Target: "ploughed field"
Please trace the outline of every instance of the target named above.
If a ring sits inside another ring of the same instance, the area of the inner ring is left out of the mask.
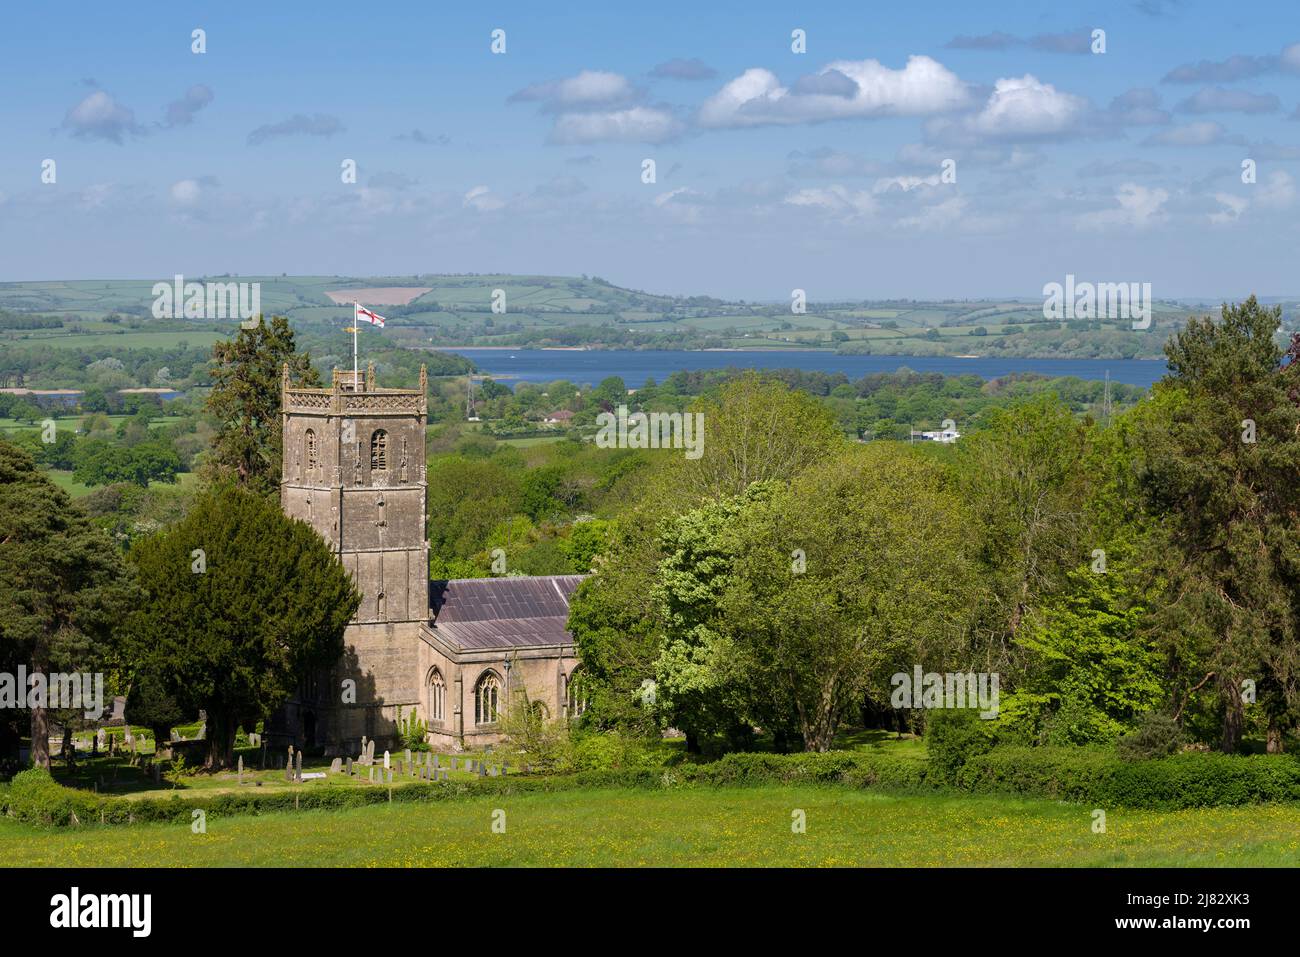
[[[188,823],[43,829],[0,818],[0,862],[8,866],[1056,866],[1294,866],[1300,863],[1300,805],[1273,805],[1166,812],[1108,809],[1105,833],[1094,833],[1093,808],[1050,801],[978,796],[896,796],[829,785],[655,790],[615,789],[477,797],[421,804],[397,803],[335,811],[307,811],[208,819],[206,833],[195,834]],[[792,827],[803,819],[804,833]]]

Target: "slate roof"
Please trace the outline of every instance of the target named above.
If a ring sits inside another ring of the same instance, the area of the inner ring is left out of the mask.
[[[572,644],[572,636],[566,629],[570,597],[585,575],[448,580],[430,582],[432,629],[444,639],[466,650],[551,646]]]

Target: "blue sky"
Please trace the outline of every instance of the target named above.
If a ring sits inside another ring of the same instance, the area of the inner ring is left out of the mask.
[[[0,60],[0,280],[167,277],[177,273],[392,275],[455,272],[585,273],[652,291],[776,301],[803,287],[810,298],[1035,296],[1070,272],[1085,281],[1151,281],[1156,298],[1294,294],[1300,201],[1300,6],[1285,1],[1242,4],[1169,0],[1112,3],[728,4],[525,4],[472,8],[435,3],[168,3],[24,5],[3,12],[7,55]],[[193,29],[206,30],[207,53],[191,52]],[[491,53],[492,30],[505,30],[506,53]],[[357,182],[341,182],[341,163],[356,160]],[[56,161],[56,183],[41,183],[43,160]],[[806,53],[792,52],[792,30],[806,31]],[[642,182],[643,160],[655,160],[655,183]],[[1255,161],[1255,183],[1241,181],[1244,159]],[[1092,53],[1095,29],[1105,30],[1105,53]],[[951,159],[955,183],[940,176]]]

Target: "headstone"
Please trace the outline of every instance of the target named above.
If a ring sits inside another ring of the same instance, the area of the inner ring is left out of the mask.
[[[290,760],[285,763],[283,771],[284,775],[284,779],[287,783],[292,780],[292,775],[293,771],[292,766],[292,761]]]
[[[448,780],[448,775],[449,773],[447,769],[441,769],[439,772],[439,780],[445,781]]]
[[[301,750],[296,753],[296,778],[298,783],[301,783],[303,779],[302,764],[302,760],[303,756]]]
[[[323,779],[327,777],[326,772],[308,772],[300,774],[300,781],[320,779]]]
[[[412,758],[412,752],[410,748],[406,748],[404,752],[404,758],[406,766],[410,766]]]
[[[369,781],[372,784],[374,780],[374,769],[373,765],[368,767]]]
[[[476,762],[476,772],[480,778],[486,776],[486,770],[484,764],[481,762]]]
[[[384,769],[387,770],[391,769],[390,754],[388,750],[385,750],[383,757],[384,764],[383,765]]]
[[[242,787],[243,767],[243,759],[242,755],[238,759],[237,771],[238,777],[238,784]]]
[[[431,762],[431,766],[436,769],[440,767],[439,755],[431,755],[429,759],[427,759],[426,764]]]
[[[386,771],[387,784],[391,785],[393,781],[393,768],[387,768]]]
[[[346,773],[350,778],[353,773],[352,767],[353,763],[352,759],[349,755],[346,759]]]
[[[341,770],[342,762],[340,758],[336,757],[332,761],[330,767],[330,773],[338,774]]]
[[[161,764],[156,761],[153,765],[153,775],[155,784],[161,784]]]

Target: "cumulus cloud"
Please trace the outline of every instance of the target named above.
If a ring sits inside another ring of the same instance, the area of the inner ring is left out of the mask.
[[[1061,136],[1084,131],[1092,108],[1085,98],[1061,91],[1029,74],[1022,77],[998,79],[988,100],[979,112],[952,122],[944,121],[932,122],[927,130],[935,138],[978,138],[1016,140]]]
[[[717,71],[710,67],[698,58],[685,59],[681,58],[675,58],[657,65],[651,70],[650,75],[655,78],[691,81],[700,81],[714,78]]]
[[[248,145],[260,145],[273,139],[288,136],[308,135],[328,137],[344,131],[344,127],[337,117],[326,114],[314,114],[310,116],[303,114],[297,114],[278,123],[261,126],[250,132],[247,139]]]
[[[543,111],[556,112],[571,110],[593,109],[629,103],[640,98],[640,93],[624,75],[603,71],[584,70],[573,76],[554,81],[533,84],[511,95],[507,102],[539,102]]]
[[[659,107],[635,106],[627,109],[599,112],[564,113],[556,118],[550,137],[550,142],[562,145],[582,144],[599,142],[644,143],[663,143],[681,135],[683,125],[668,109]]]
[[[774,73],[762,68],[751,68],[729,82],[702,104],[697,115],[698,125],[708,128],[729,128],[779,124],[797,124],[858,117],[924,115],[946,112],[965,106],[969,97],[966,87],[950,70],[928,56],[910,56],[903,69],[891,69],[874,60],[832,62],[810,77],[801,78],[792,88],[783,85]]]
[[[104,90],[96,89],[67,111],[62,126],[72,131],[72,135],[86,139],[100,139],[121,144],[127,135],[142,135],[145,131],[136,121],[134,111],[122,104]]]
[[[181,98],[166,105],[162,127],[167,128],[192,124],[195,115],[211,103],[214,98],[213,91],[207,85],[197,84],[190,87]]]
[[[1122,184],[1115,193],[1115,207],[1089,212],[1082,215],[1078,220],[1080,228],[1101,230],[1114,227],[1143,228],[1154,224],[1163,219],[1163,208],[1170,194],[1162,188],[1149,188],[1131,182]]]
[[[1250,114],[1274,112],[1280,109],[1280,99],[1272,94],[1256,94],[1241,90],[1233,90],[1220,87],[1210,88],[1206,87],[1177,105],[1178,111],[1199,114],[1222,112],[1238,112]]]

